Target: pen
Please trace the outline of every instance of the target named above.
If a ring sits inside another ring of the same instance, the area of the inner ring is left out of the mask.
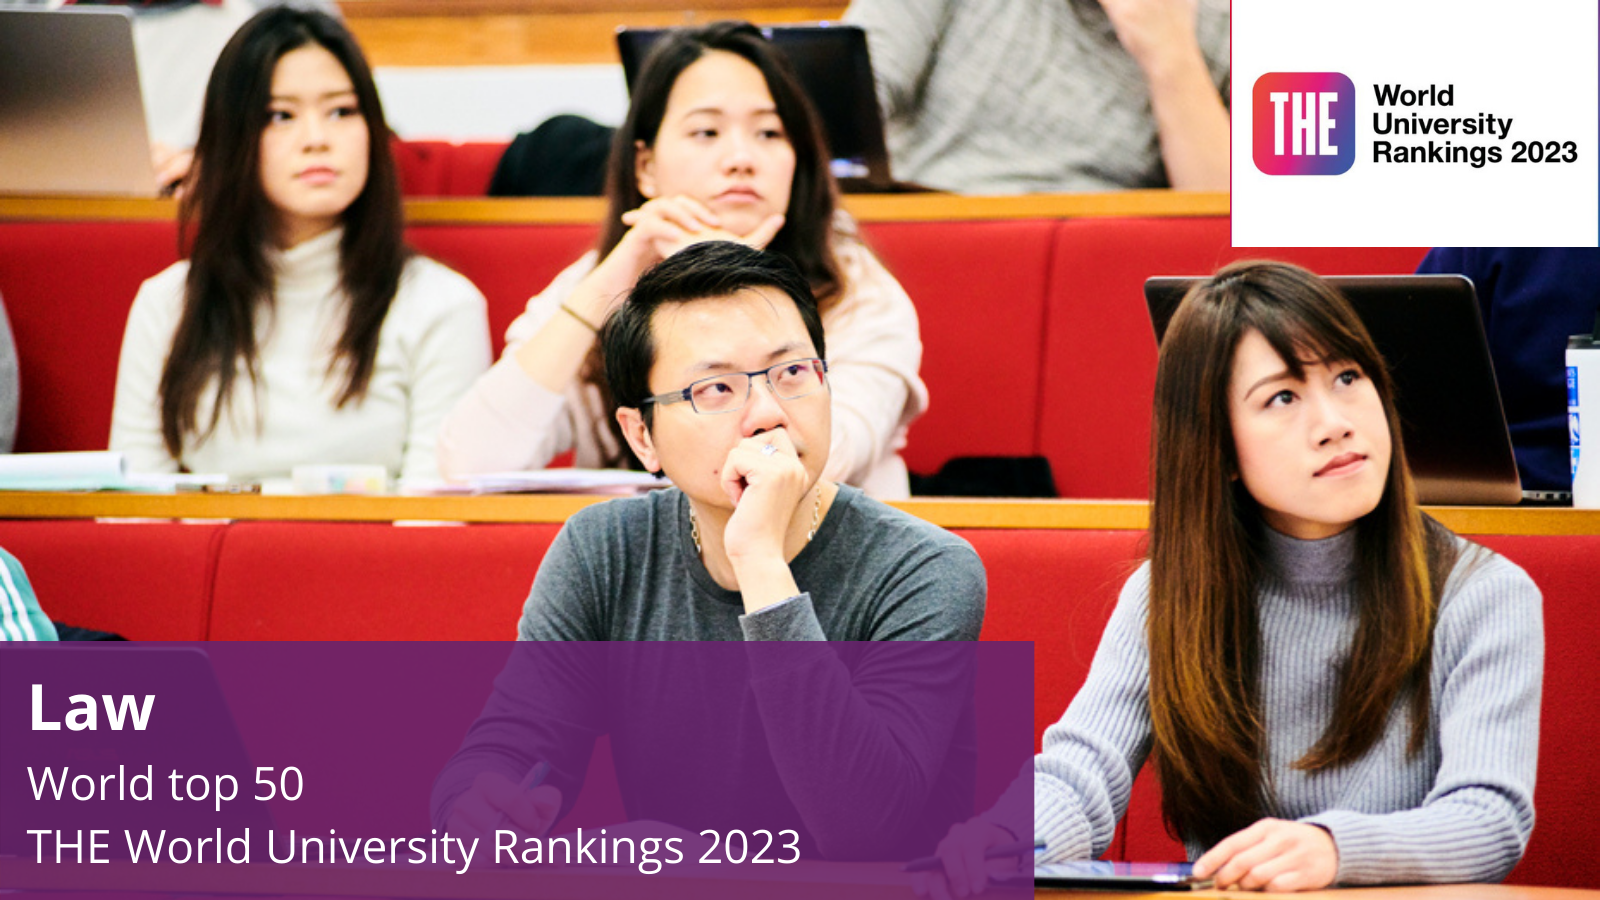
[[[519,794],[523,794],[541,785],[550,771],[550,765],[547,760],[540,760],[530,770],[519,785]],[[497,828],[502,828],[510,824],[506,813],[502,812]]]
[[[1018,841],[1011,843],[1001,844],[988,848],[985,852],[985,859],[993,859],[1018,856],[1041,849],[1045,846],[1043,842],[1029,841]],[[929,856],[913,860],[905,865],[901,871],[908,872],[935,871],[943,868],[940,856]]]

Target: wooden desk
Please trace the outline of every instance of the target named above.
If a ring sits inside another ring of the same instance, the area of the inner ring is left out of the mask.
[[[1196,890],[1190,894],[1093,894],[1079,890],[1037,890],[1034,897],[1047,897],[1053,900],[1071,897],[1099,900],[1109,900],[1113,898],[1154,897],[1171,900],[1175,897],[1292,897],[1298,900],[1593,900],[1600,897],[1600,890],[1585,890],[1580,887],[1530,887],[1519,884],[1422,884],[1422,886],[1394,887],[1342,887],[1332,890],[1310,890],[1304,894],[1259,894],[1250,890]]]
[[[360,496],[275,496],[183,494],[0,492],[0,518],[131,518],[344,521],[563,522],[578,509],[610,498],[590,495],[534,494],[460,497]],[[966,499],[918,498],[891,504],[945,528],[1141,530],[1148,526],[1148,503],[1143,501]],[[1538,534],[1561,535],[1600,534],[1600,510],[1482,507],[1428,507],[1427,511],[1453,530],[1465,534]]]
[[[1164,189],[1120,192],[979,197],[948,194],[846,195],[842,205],[861,222],[985,220],[1094,217],[1228,216],[1231,208],[1227,192],[1181,192]],[[406,217],[411,224],[484,223],[523,224],[592,224],[602,219],[605,203],[599,198],[475,198],[423,199],[413,198],[405,200]],[[103,198],[56,196],[0,195],[0,221],[76,220],[83,221],[151,220],[170,221],[176,217],[177,203],[171,199]]]
[[[528,869],[491,869],[457,876],[451,871],[402,865],[362,868],[267,865],[232,866],[110,863],[67,867],[78,870],[66,875],[62,868],[37,866],[29,859],[0,859],[0,886],[15,889],[62,889],[160,893],[178,892],[297,896],[305,895],[410,898],[421,900],[537,900],[541,898],[614,897],[616,885],[607,877],[546,870],[533,880]],[[652,877],[649,883],[667,897],[694,897],[696,887],[725,887],[768,900],[810,900],[823,892],[831,900],[881,900],[886,896],[913,897],[907,877],[894,864],[802,862],[793,867],[731,867],[716,879],[683,875]],[[1286,895],[1307,900],[1600,900],[1600,891],[1572,888],[1471,884],[1342,889]],[[1254,892],[1203,891],[1181,894],[1039,890],[1034,896],[1054,900],[1069,897],[1085,900],[1128,900],[1132,898],[1217,897],[1247,898],[1262,896]],[[1018,897],[1016,892],[994,891],[983,894],[999,900]],[[598,881],[613,891],[596,890]]]

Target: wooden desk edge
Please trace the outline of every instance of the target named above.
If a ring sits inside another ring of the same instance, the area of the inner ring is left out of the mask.
[[[121,518],[384,522],[415,521],[502,523],[562,523],[580,508],[612,498],[598,495],[543,494],[476,496],[281,496],[173,494],[0,492],[0,518],[23,519],[76,518]],[[1141,530],[1148,526],[1148,504],[1141,500],[1053,500],[917,498],[891,504],[941,527],[956,529]],[[1600,510],[1492,507],[1427,507],[1427,511],[1452,530],[1465,534],[1545,535],[1600,535]]]
[[[171,863],[135,864],[120,861],[102,865],[39,866],[25,857],[0,858],[0,883],[8,889],[45,891],[66,889],[74,892],[163,893],[411,898],[422,900],[469,897],[478,900],[525,900],[530,897],[599,897],[593,873],[560,870],[541,873],[537,888],[531,891],[527,872],[514,868],[473,871],[464,880],[448,869],[409,871],[393,868],[301,867],[255,863],[240,867],[186,867]],[[822,890],[835,900],[876,900],[902,884],[896,863],[848,863],[808,860],[789,871],[743,869],[712,879],[687,873],[666,879],[660,885],[691,889],[697,886],[739,887],[781,900],[808,898]],[[1440,884],[1329,889],[1295,895],[1308,900],[1597,900],[1600,891],[1581,888],[1488,884]],[[1241,893],[1207,890],[1184,894],[1076,891],[1071,896],[1085,900],[1188,897],[1239,897]],[[1062,891],[1040,888],[1034,892],[1040,898],[1063,897]]]
[[[1118,217],[1229,216],[1230,200],[1227,192],[1177,192],[1163,189],[1080,194],[1046,194],[986,197],[945,194],[846,195],[842,203],[859,221],[938,221]],[[409,224],[452,224],[593,225],[604,213],[604,202],[598,198],[408,198],[404,203]],[[0,195],[0,221],[175,221],[177,202],[167,199],[26,195]]]

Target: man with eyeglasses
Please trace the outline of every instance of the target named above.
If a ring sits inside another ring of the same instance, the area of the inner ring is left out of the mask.
[[[727,242],[709,242],[678,252],[646,273],[600,333],[607,376],[623,434],[644,468],[670,479],[676,488],[587,508],[570,519],[545,556],[520,622],[519,637],[528,640],[975,640],[982,626],[985,594],[984,568],[969,544],[952,534],[820,477],[830,452],[831,405],[822,325],[809,286],[791,262],[778,255]]]
[[[625,808],[654,836],[665,821],[689,830],[735,827],[776,836],[769,858],[892,859],[925,853],[950,825],[971,815],[976,769],[975,659],[978,638],[985,602],[985,570],[970,545],[949,533],[822,477],[830,447],[831,405],[823,331],[809,285],[787,258],[731,242],[708,242],[683,249],[646,272],[600,333],[607,376],[624,437],[645,468],[671,479],[675,487],[588,507],[571,517],[544,557],[518,628],[523,643],[513,650],[482,713],[433,787],[433,822],[453,837],[531,846],[566,814],[581,791],[596,735],[609,732]],[[641,643],[607,647],[590,641],[746,641],[746,646]]]

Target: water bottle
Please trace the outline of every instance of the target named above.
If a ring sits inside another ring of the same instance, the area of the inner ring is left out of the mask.
[[[1571,336],[1565,353],[1571,463],[1573,478],[1573,507],[1600,509],[1600,313],[1597,313],[1595,328],[1592,334]],[[1588,431],[1588,441],[1583,440],[1584,431]]]

